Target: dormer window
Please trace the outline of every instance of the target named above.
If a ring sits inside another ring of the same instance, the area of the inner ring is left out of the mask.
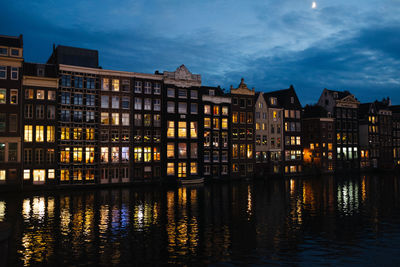
[[[42,68],[38,68],[37,71],[37,76],[43,77],[44,75],[44,69]]]
[[[209,90],[209,95],[211,96],[215,96],[215,91],[213,90]]]
[[[336,92],[335,91],[333,95],[334,99],[337,99],[338,97],[338,93]]]
[[[277,98],[275,97],[270,97],[270,104],[273,105],[277,105]]]

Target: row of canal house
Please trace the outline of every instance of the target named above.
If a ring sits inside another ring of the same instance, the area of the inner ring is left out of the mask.
[[[257,92],[247,86],[243,78],[236,89],[232,85],[228,93],[220,87],[203,86],[200,75],[191,73],[184,65],[171,72],[165,71],[152,74],[110,70],[100,68],[97,50],[61,46],[53,47],[53,52],[46,64],[24,62],[22,37],[0,36],[0,184],[17,186],[46,185],[87,185],[175,181],[197,177],[223,180],[278,176],[294,176],[312,171],[329,172],[376,168],[390,169],[400,164],[400,106],[392,106],[389,99],[362,104],[350,92],[324,89],[316,105],[302,107],[293,86],[283,90],[267,92]]]

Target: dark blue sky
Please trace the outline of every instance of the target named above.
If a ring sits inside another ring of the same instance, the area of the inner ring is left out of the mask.
[[[100,63],[103,68],[130,71],[152,73],[156,70],[173,70],[183,63],[194,73],[202,74],[203,85],[220,85],[226,89],[232,84],[236,87],[243,76],[248,86],[261,91],[268,91],[286,88],[293,83],[303,105],[316,102],[323,88],[349,90],[362,102],[391,96],[393,104],[400,104],[400,0],[326,0],[316,1],[316,8],[312,8],[312,1],[306,0],[235,1],[215,0],[190,1],[176,0],[143,1],[123,0],[117,1],[107,0],[89,1],[41,0],[9,0],[2,4],[0,20],[0,34],[15,35],[24,34],[25,56],[27,61],[45,62],[50,54],[53,43],[96,49],[100,51]]]

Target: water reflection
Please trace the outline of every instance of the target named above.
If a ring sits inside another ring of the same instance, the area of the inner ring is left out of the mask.
[[[29,196],[14,198],[1,197],[0,202],[0,221],[10,221],[15,227],[15,243],[11,244],[10,265],[54,264],[77,265],[84,263],[90,265],[160,265],[164,263],[184,265],[226,262],[239,265],[245,263],[264,264],[282,262],[289,264],[318,261],[322,257],[330,264],[345,263],[361,253],[372,251],[386,242],[388,238],[395,244],[400,241],[399,182],[397,177],[373,177],[364,175],[360,177],[327,177],[316,179],[305,179],[275,180],[251,183],[215,184],[198,187],[183,187],[171,189],[118,189],[67,193],[63,192],[43,194],[33,193]],[[400,261],[399,256],[392,253],[388,256],[393,262]]]

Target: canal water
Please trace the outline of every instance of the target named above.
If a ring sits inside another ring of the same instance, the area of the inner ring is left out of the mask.
[[[355,177],[332,177],[262,181],[258,182],[225,184],[210,184],[198,186],[170,188],[151,187],[39,192],[0,195],[0,222],[10,222],[13,227],[13,237],[9,243],[8,266],[49,265],[70,266],[155,265],[168,264],[189,265],[201,265],[206,264],[231,266],[247,264],[253,265],[277,264],[307,266],[312,265],[369,265],[400,266],[400,177],[389,175],[381,176],[363,175]]]

